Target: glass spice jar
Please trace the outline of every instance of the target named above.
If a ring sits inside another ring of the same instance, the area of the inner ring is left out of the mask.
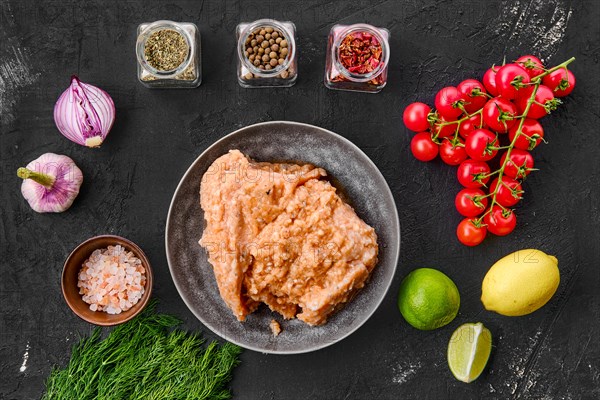
[[[137,70],[139,81],[145,86],[151,88],[197,88],[201,83],[201,42],[198,27],[193,23],[181,23],[163,20],[150,23],[143,23],[139,25],[137,30],[136,55],[138,63]]]
[[[387,82],[388,63],[390,54],[389,41],[390,32],[386,29],[364,24],[355,24],[353,25],[334,25],[329,33],[324,82],[326,86],[331,89],[376,93],[381,91]]]
[[[238,54],[237,75],[239,84],[245,88],[274,87],[289,87],[294,85],[297,79],[297,53],[295,39],[296,26],[290,21],[282,22],[271,19],[263,19],[248,23],[241,23],[237,26],[236,31]]]

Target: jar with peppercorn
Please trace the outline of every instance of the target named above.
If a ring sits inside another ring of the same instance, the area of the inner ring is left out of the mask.
[[[197,25],[190,23],[181,23],[164,20],[151,23],[143,23],[138,26],[138,36],[136,44],[136,55],[138,63],[138,79],[145,86],[151,88],[197,88],[201,82],[200,35]]]
[[[329,33],[324,83],[328,88],[333,89],[376,93],[382,90],[387,82],[388,63],[390,54],[389,39],[390,34],[387,29],[375,27],[367,24],[356,24],[352,25],[334,25]]]
[[[238,43],[238,61],[237,74],[239,84],[245,88],[272,87],[289,87],[294,85],[297,79],[297,55],[295,39],[295,25],[291,22],[282,22],[270,19],[262,19],[251,23],[240,23],[237,27],[236,32]]]

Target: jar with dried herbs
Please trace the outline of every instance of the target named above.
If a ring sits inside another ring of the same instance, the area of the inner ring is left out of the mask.
[[[250,23],[240,23],[237,27],[236,32],[238,44],[238,66],[237,71],[238,81],[241,86],[246,88],[267,87],[289,87],[295,84],[297,77],[297,55],[295,39],[295,25],[291,22],[282,22],[270,19],[263,19]]]
[[[201,82],[201,59],[200,34],[197,26],[192,23],[182,23],[163,20],[150,23],[143,23],[138,26],[138,36],[136,46],[136,53],[138,64],[138,79],[145,86],[151,88],[197,88]]]
[[[367,24],[356,24],[352,25],[334,25],[329,33],[324,83],[328,88],[333,89],[376,93],[382,90],[387,83],[388,63],[390,54],[389,39],[390,34],[387,29],[375,27]]]

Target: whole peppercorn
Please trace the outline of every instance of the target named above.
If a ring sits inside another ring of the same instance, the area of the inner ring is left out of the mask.
[[[273,27],[269,26],[264,26],[256,29],[249,34],[244,40],[243,55],[255,67],[261,70],[268,71],[280,69],[285,63],[290,53],[288,42],[284,34]],[[287,68],[280,72],[276,76],[282,79],[286,79],[295,74],[291,70]],[[244,72],[243,79],[253,79],[259,77],[251,72]]]

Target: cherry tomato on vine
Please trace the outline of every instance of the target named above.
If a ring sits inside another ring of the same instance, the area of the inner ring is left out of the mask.
[[[496,148],[498,145],[497,135],[486,129],[477,129],[471,133],[465,142],[465,146],[466,154],[472,159],[478,161],[487,161],[495,157],[498,151]]]
[[[475,246],[481,243],[485,239],[487,232],[486,227],[481,224],[477,223],[474,219],[470,218],[466,218],[461,221],[457,227],[457,236],[459,241],[463,244],[467,246]]]
[[[403,116],[403,121],[406,127],[410,130],[416,132],[421,132],[427,130],[429,127],[429,123],[427,117],[431,110],[429,106],[423,103],[419,102],[415,102],[407,106],[404,111]]]
[[[497,189],[496,197],[496,201],[500,204],[505,207],[510,207],[518,203],[522,199],[522,195],[523,191],[520,183],[514,179],[507,176],[502,176],[502,184],[498,185],[498,178],[494,179],[490,185],[490,193],[494,193]]]
[[[532,79],[541,74],[545,72],[544,67],[540,59],[532,55],[525,55],[518,58],[514,63],[517,64],[526,70],[529,75]]]
[[[458,138],[458,144],[454,144],[448,139],[444,139],[439,149],[439,153],[442,161],[449,165],[457,165],[466,160],[467,156],[464,145],[464,141]]]
[[[553,92],[556,97],[564,97],[571,93],[575,87],[576,81],[574,74],[568,69],[565,73],[565,68],[560,68],[556,70],[542,78],[542,83],[550,88]]]
[[[472,113],[479,110],[484,106],[487,101],[486,91],[482,83],[474,79],[467,79],[458,84],[456,88],[461,93],[464,100],[464,108],[468,113]]]
[[[509,209],[505,210],[498,206],[494,205],[489,213],[484,216],[483,221],[487,226],[487,230],[491,233],[498,236],[504,236],[509,234],[515,229],[516,225],[516,217],[513,211]]]
[[[532,155],[528,151],[514,148],[511,152],[507,163],[504,170],[505,175],[514,179],[524,179],[531,171],[534,166],[534,161]],[[503,166],[506,159],[507,153],[505,152],[502,156],[500,162]]]
[[[473,188],[464,188],[455,196],[455,207],[460,214],[466,217],[476,217],[485,211],[488,203],[488,199],[482,190]]]
[[[514,118],[517,116],[517,107],[510,101],[500,97],[495,97],[487,102],[483,109],[483,119],[485,124],[492,130],[499,133],[506,133],[518,121]]]
[[[551,89],[543,85],[539,85],[538,89],[535,95],[534,101],[531,105],[528,113],[527,118],[539,119],[548,114],[548,111],[554,110],[559,103],[560,100],[554,100],[554,95]],[[515,101],[518,112],[523,115],[529,100],[535,88],[534,87],[530,87],[523,90],[519,95]]]
[[[467,188],[479,188],[488,182],[490,178],[489,176],[483,177],[491,172],[490,168],[486,162],[467,159],[460,164],[457,170],[457,177],[461,185]]]
[[[465,120],[460,124],[459,130],[459,134],[462,138],[467,139],[471,132],[477,129],[483,128],[486,124],[483,124],[483,118],[481,114],[476,114]]]
[[[438,138],[443,138],[452,136],[456,133],[457,124],[455,123],[450,124],[441,126],[440,124],[444,124],[448,122],[453,122],[456,120],[448,120],[444,117],[440,117],[438,122],[433,126],[432,131],[437,134]]]
[[[499,95],[495,80],[496,78],[496,74],[499,68],[497,67],[490,67],[485,73],[483,77],[482,81],[488,93],[493,96],[497,96]]]
[[[436,94],[435,101],[435,107],[438,113],[447,120],[453,120],[462,114],[462,111],[460,105],[464,103],[463,95],[458,90],[456,87],[444,87]]]
[[[433,160],[438,154],[438,145],[432,141],[431,136],[429,132],[423,132],[415,134],[411,141],[411,150],[415,158],[421,161],[427,162]]]
[[[496,74],[495,82],[499,95],[506,99],[515,99],[520,91],[524,89],[514,85],[530,83],[530,78],[528,72],[520,66],[516,64],[506,64],[500,68]]]
[[[542,125],[535,119],[526,118],[523,122],[521,133],[515,142],[515,147],[524,150],[533,150],[542,140],[544,133]],[[509,131],[509,138],[511,142],[513,141],[519,126],[519,124],[515,124]]]

